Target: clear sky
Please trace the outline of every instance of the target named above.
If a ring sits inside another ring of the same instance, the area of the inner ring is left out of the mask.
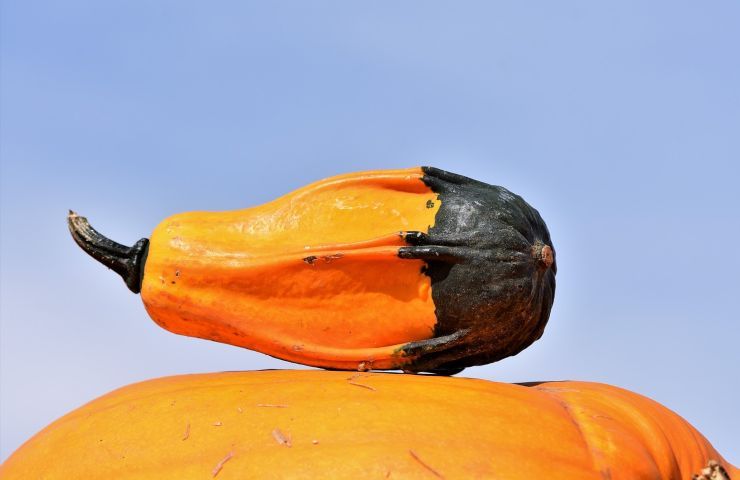
[[[740,293],[740,3],[723,1],[348,2],[27,1],[2,1],[0,97],[1,215],[0,446],[3,459],[50,421],[103,393],[132,382],[176,373],[293,367],[289,364],[236,347],[173,335],[155,325],[121,279],[85,255],[70,239],[65,222],[67,208],[76,209],[112,239],[129,244],[150,233],[160,220],[178,211],[235,209],[260,204],[310,182],[338,173],[429,164],[512,189],[537,207],[549,225],[558,256],[558,288],[552,316],[542,339],[519,355],[492,365],[468,369],[462,375],[509,382],[564,379],[603,381],[642,393],[673,409],[702,431],[728,460],[740,464],[740,323],[738,304]]]

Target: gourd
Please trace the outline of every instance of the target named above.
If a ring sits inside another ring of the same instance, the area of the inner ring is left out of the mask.
[[[724,460],[703,436],[679,416],[654,401],[628,391],[604,384],[571,381],[510,384],[473,379],[393,374],[316,371],[260,371],[174,376],[130,385],[103,396],[55,421],[14,452],[0,469],[0,477],[7,480],[23,478],[147,479],[318,478],[343,479],[379,478],[549,480],[687,480],[707,469],[702,479],[737,480],[740,472]]]
[[[128,288],[140,294],[148,313],[159,325],[173,332],[240,346],[298,363],[334,369],[398,369],[453,374],[468,366],[490,363],[519,352],[541,336],[550,313],[555,289],[555,254],[547,227],[537,211],[520,197],[502,188],[430,167],[348,174],[314,183],[264,205],[246,209],[221,212],[191,212],[172,216],[160,224],[150,237],[127,248],[95,232],[86,219],[70,211],[69,226],[74,239],[88,253],[123,276]]]

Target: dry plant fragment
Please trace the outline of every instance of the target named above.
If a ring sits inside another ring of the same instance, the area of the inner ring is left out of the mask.
[[[225,463],[229,461],[233,456],[233,451],[230,451],[224,458],[219,461],[212,471],[212,477],[216,477],[222,469]]]
[[[435,476],[439,478],[444,478],[442,474],[441,474],[429,465],[422,460],[413,450],[409,450],[409,454],[422,466]]]
[[[184,433],[182,439],[184,441],[188,439],[190,435],[190,425],[189,421],[186,425]]]
[[[359,363],[357,368],[358,372],[366,372],[371,370],[372,368],[372,362],[366,362],[364,361]]]
[[[374,391],[376,391],[376,388],[372,387],[373,386],[358,383],[351,381],[347,382],[352,385],[360,387]]]
[[[352,385],[358,386],[364,388],[374,391],[377,389],[373,387],[368,385],[358,383],[354,381],[356,379],[362,377],[368,377],[372,375],[363,375],[363,373],[356,373],[347,378],[348,383]]]
[[[292,445],[290,438],[283,433],[279,428],[275,428],[272,432],[272,435],[276,442],[287,447],[291,447]]]
[[[280,404],[258,404],[255,406],[260,407],[279,408],[288,408],[288,405]]]

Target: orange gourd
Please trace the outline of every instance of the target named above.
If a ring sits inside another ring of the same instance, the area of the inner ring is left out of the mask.
[[[515,385],[472,379],[391,374],[314,371],[260,371],[176,376],[130,385],[99,398],[55,421],[17,450],[0,468],[2,479],[185,479],[312,478],[351,479],[374,478],[556,480],[687,480],[707,469],[706,479],[738,479],[739,472],[716,452],[706,439],[679,416],[655,402],[631,392],[603,384],[566,381]]]
[[[149,315],[161,326],[176,333],[232,344],[303,364],[336,369],[396,369],[453,373],[471,365],[486,364],[517,353],[541,336],[553,303],[556,264],[548,230],[536,210],[508,190],[430,167],[377,171],[344,175],[317,182],[261,206],[225,212],[188,212],[165,219],[148,238],[129,248],[110,241],[91,228],[86,219],[71,212],[68,222],[74,239],[87,252],[122,275],[132,290],[140,293]]]

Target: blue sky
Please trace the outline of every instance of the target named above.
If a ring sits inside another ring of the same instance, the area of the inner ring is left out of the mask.
[[[164,218],[179,211],[235,209],[259,204],[320,178],[356,170],[432,165],[512,189],[537,207],[549,225],[558,255],[558,289],[551,319],[542,339],[519,355],[495,364],[466,370],[463,375],[509,382],[564,379],[602,381],[640,392],[675,410],[699,429],[730,462],[740,463],[739,317],[740,157],[740,4],[731,1],[509,2],[246,2],[40,1],[2,2],[0,41],[1,276],[0,281],[0,451],[3,459],[29,437],[57,417],[103,393],[135,381],[178,373],[293,367],[289,364],[239,348],[173,335],[157,327],[120,279],[84,255],[70,240],[65,223],[66,209],[75,208],[110,238],[129,244],[148,234]]]

